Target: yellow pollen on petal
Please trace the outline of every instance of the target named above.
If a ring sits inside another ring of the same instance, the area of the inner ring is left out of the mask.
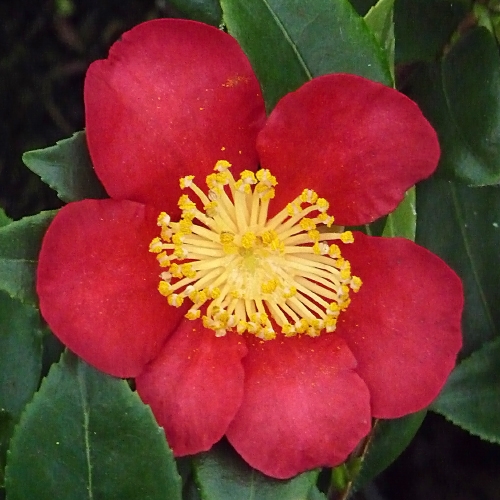
[[[328,213],[329,202],[310,189],[306,189],[272,217],[268,216],[270,201],[275,195],[277,180],[268,169],[260,169],[256,173],[245,170],[235,180],[228,161],[220,159],[205,180],[208,190],[204,191],[195,183],[193,174],[179,179],[180,188],[193,195],[184,194],[179,198],[180,218],[174,222],[166,212],[159,213],[157,222],[160,234],[150,242],[149,251],[156,256],[161,271],[158,290],[172,307],[181,307],[187,299],[192,304],[184,316],[190,320],[202,319],[203,325],[220,338],[232,330],[240,334],[254,335],[263,341],[300,335],[316,337],[324,332],[330,333],[335,331],[339,315],[348,308],[351,301],[350,293],[358,292],[362,284],[361,278],[352,275],[350,262],[343,258],[340,247],[331,241],[339,240],[346,244],[355,241],[351,231],[341,231],[333,225],[334,217]]]

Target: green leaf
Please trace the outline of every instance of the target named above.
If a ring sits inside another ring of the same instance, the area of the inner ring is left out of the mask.
[[[462,353],[466,355],[477,349],[485,342],[494,338],[500,334],[500,308],[498,304],[498,286],[500,282],[500,188],[494,187],[472,188],[448,181],[434,178],[419,184],[417,188],[417,228],[416,241],[441,257],[459,274],[464,284],[465,300],[465,308],[463,318],[464,345]]]
[[[59,363],[53,366],[33,400],[27,407],[12,437],[6,472],[6,487],[9,500],[115,500],[181,500],[181,483],[172,454],[166,442],[163,431],[156,423],[150,409],[142,403],[137,393],[131,391],[126,381],[113,378],[94,369],[70,353],[65,353]]]
[[[39,314],[37,310],[9,297],[5,292],[0,292],[0,410],[4,410],[17,419],[25,406],[31,399],[37,388],[40,379],[41,371],[42,345],[41,324]]]
[[[307,495],[307,500],[327,500],[327,499],[326,495],[319,490],[315,485],[309,492],[308,497]]]
[[[35,287],[35,278],[37,262],[43,236],[57,211],[46,211],[11,223],[0,229],[0,290],[4,290],[12,297],[33,305],[38,303]]]
[[[448,2],[441,0],[397,0],[395,4],[394,21],[395,19],[396,57],[396,63],[407,63],[417,61],[432,61],[443,48],[460,22],[466,15],[469,10],[471,2],[467,0]]]
[[[176,8],[189,19],[195,20],[216,26],[221,24],[222,13],[219,1],[217,0],[169,0],[168,2]]]
[[[416,211],[415,188],[412,188],[406,192],[403,200],[396,209],[396,210],[387,216],[385,225],[382,236],[389,237],[402,237],[415,241],[416,221]]]
[[[70,138],[59,141],[53,146],[43,149],[26,152],[22,158],[26,166],[35,173],[47,184],[57,192],[59,198],[66,202],[76,201],[88,198],[103,198],[107,197],[105,190],[95,174],[88,151],[84,131],[76,133]]]
[[[452,373],[437,400],[432,404],[431,409],[443,415],[455,424],[480,437],[491,442],[500,443],[500,337],[484,345],[484,346],[462,362]]]
[[[451,179],[458,179],[475,186],[490,185],[500,183],[500,60],[495,39],[491,33],[484,28],[477,28],[461,39],[446,56],[440,65],[428,65],[418,73],[410,94],[419,104],[425,114],[437,131],[442,149],[442,154],[438,171],[440,176]]]
[[[305,4],[302,0],[254,0],[250,3],[246,0],[222,0],[223,18],[230,34],[237,39],[249,58],[261,84],[267,109],[271,110],[282,96],[294,90],[313,77],[334,72],[346,72],[360,75],[392,86],[390,69],[384,52],[380,47],[364,21],[355,11],[347,0],[319,0]]]
[[[11,220],[5,213],[4,210],[0,208],[0,228],[5,226],[12,222],[12,218]]]
[[[6,458],[9,446],[10,439],[12,435],[14,429],[15,421],[11,414],[7,412],[0,409],[0,487],[1,489],[4,485],[5,478],[4,474],[6,462]]]
[[[364,17],[366,23],[374,35],[380,46],[384,49],[391,73],[392,79],[394,79],[395,44],[393,14],[395,0],[379,0],[368,12]]]
[[[6,293],[0,291],[0,487],[4,486],[4,473],[7,452],[15,424],[26,404],[30,401],[38,386],[41,374],[42,360],[42,340],[40,318],[37,310],[9,297]]]
[[[426,414],[426,410],[421,411],[398,419],[384,420],[377,420],[372,431],[371,438],[368,443],[364,454],[360,471],[354,482],[354,489],[360,489],[384,470],[404,451],[413,438],[420,427]]]
[[[315,483],[318,475],[318,471],[307,472],[289,480],[279,480],[270,478],[247,465],[227,443],[222,443],[212,448],[209,452],[198,455],[194,458],[195,477],[203,500],[252,500],[256,499],[263,500],[307,500],[309,492]]]

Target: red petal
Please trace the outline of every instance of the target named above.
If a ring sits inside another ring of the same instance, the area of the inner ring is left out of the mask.
[[[85,83],[86,128],[89,147],[96,171],[111,197],[132,200],[155,205],[167,211],[175,211],[177,199],[170,196],[172,185],[176,186],[179,178],[189,174],[206,175],[220,158],[232,162],[236,171],[255,168],[258,162],[255,150],[256,136],[265,119],[264,105],[258,82],[245,55],[232,37],[213,27],[190,21],[174,19],[160,19],[140,24],[127,33],[111,48],[108,59],[94,62],[88,70]]]
[[[355,372],[356,361],[343,341],[332,335],[325,335],[318,338],[298,337],[261,342],[255,340],[249,347],[249,352],[243,361],[245,372],[245,391],[242,405],[226,435],[239,454],[252,466],[266,474],[278,478],[288,478],[306,470],[321,466],[333,466],[344,461],[360,440],[369,432],[371,423],[369,395],[366,385]]]
[[[157,290],[160,269],[154,255],[148,252],[149,242],[160,232],[155,220],[144,206],[134,202],[107,200],[86,200],[68,205],[61,209],[50,226],[44,238],[39,259],[37,285],[42,315],[53,331],[66,346],[96,368],[118,377],[134,377],[155,356],[166,338],[179,321],[184,311],[170,306]]]
[[[435,132],[423,116],[415,103],[395,90],[357,76],[345,74],[334,74],[315,78],[281,100],[271,114],[265,127],[258,136],[257,146],[263,167],[269,168],[283,185],[278,187],[273,204],[277,211],[306,188],[315,189],[319,195],[328,199],[332,206],[331,212],[339,225],[356,225],[370,222],[394,209],[402,199],[406,190],[416,182],[430,175],[436,168],[439,156],[439,146]]]
[[[248,352],[241,336],[229,333],[224,337],[217,338],[212,330],[205,329],[200,321],[185,320],[167,342],[159,355],[136,380],[137,390],[144,402],[150,405],[159,424],[164,428],[167,439],[177,457],[209,450],[213,444],[221,439],[239,407],[243,396],[243,384],[244,374],[240,359]]]
[[[351,262],[352,272],[364,281],[358,294],[352,294],[352,302],[348,309],[340,315],[337,332],[345,339],[358,362],[357,371],[370,388],[373,416],[383,418],[395,418],[424,408],[436,397],[453,367],[461,344],[461,315],[463,304],[463,293],[460,279],[444,262],[432,253],[408,240],[400,238],[374,238],[356,232],[354,244],[342,245],[343,256]]]

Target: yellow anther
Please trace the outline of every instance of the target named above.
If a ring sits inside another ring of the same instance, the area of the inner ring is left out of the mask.
[[[240,174],[240,179],[243,183],[253,185],[257,183],[257,179],[253,171],[245,170]]]
[[[158,217],[157,220],[158,227],[159,226],[165,226],[169,224],[170,224],[171,219],[169,215],[165,212],[161,212]]]
[[[275,176],[271,175],[270,171],[267,169],[261,169],[256,172],[256,177],[259,182],[266,184],[269,186],[273,186],[273,187],[277,185],[277,180]]]
[[[293,287],[286,287],[283,291],[283,297],[286,299],[290,298],[296,295],[297,291],[296,287],[292,286]]]
[[[224,244],[232,243],[233,242],[235,238],[235,234],[231,232],[224,231],[220,233],[220,238],[219,238],[221,243]]]
[[[221,293],[221,292],[220,288],[216,287],[210,290],[210,296],[212,299],[216,299],[220,297]]]
[[[324,321],[326,331],[329,333],[335,331],[336,327],[337,321],[336,317],[332,316],[327,316]]]
[[[343,243],[353,243],[354,241],[353,233],[350,231],[346,231],[342,233],[341,232],[340,238]]]
[[[317,193],[313,190],[309,189],[304,189],[300,197],[301,201],[305,203],[314,204],[315,204],[318,198],[318,197]]]
[[[182,264],[181,269],[182,274],[186,277],[190,278],[194,278],[195,277],[197,273],[196,272],[192,267],[192,264],[190,263],[184,263],[186,264]]]
[[[331,302],[333,303],[330,303],[327,309],[327,314],[337,316],[340,310],[339,305],[335,302]]]
[[[193,223],[192,220],[186,219],[182,219],[179,223],[179,233],[185,235],[191,234],[192,232]]]
[[[161,230],[161,239],[165,242],[170,242],[172,237],[173,233],[172,229],[166,226],[163,226]]]
[[[149,252],[158,254],[162,252],[163,250],[163,244],[160,238],[156,236],[151,242],[149,246]]]
[[[174,244],[175,245],[182,245],[184,238],[185,235],[179,232],[173,235],[172,240],[172,241]]]
[[[160,281],[159,285],[158,286],[158,290],[162,296],[168,297],[171,293],[172,295],[172,287],[169,282],[164,281]]]
[[[183,195],[179,198],[178,202],[178,205],[181,210],[185,211],[189,211],[197,209],[196,208],[196,204],[190,200],[189,196],[187,195]]]
[[[305,333],[306,331],[309,326],[307,319],[303,318],[302,318],[295,324],[295,328],[298,333]]]
[[[319,231],[315,229],[315,230],[308,231],[308,235],[312,242],[318,242],[319,241],[320,235]]]
[[[237,333],[242,334],[247,331],[248,331],[248,324],[246,321],[242,320],[241,320],[239,321],[238,322],[236,326],[237,332]]]
[[[181,295],[177,294],[170,294],[167,299],[169,304],[170,305],[176,307],[180,307],[184,301],[184,299]]]
[[[246,249],[250,249],[254,246],[256,241],[256,236],[254,232],[248,231],[242,236],[241,241],[241,246]]]
[[[185,315],[186,318],[190,320],[194,320],[200,318],[201,314],[201,311],[198,309],[189,309],[187,313]]]
[[[215,165],[214,170],[221,172],[225,171],[230,168],[231,168],[232,164],[229,161],[225,160],[218,160]]]
[[[350,268],[346,267],[347,268],[342,269],[340,273],[340,277],[342,281],[345,281],[350,280],[351,276],[350,272]]]
[[[190,187],[194,178],[194,175],[189,175],[180,179],[180,188],[183,189]]]
[[[305,231],[308,231],[316,229],[316,225],[314,221],[312,219],[305,217],[303,218],[302,218],[299,224],[301,228]]]
[[[318,220],[320,221],[328,227],[331,227],[333,224],[335,219],[334,218],[334,217],[326,213],[320,213],[318,216]]]
[[[360,288],[362,284],[362,280],[358,277],[356,276],[352,276],[350,285],[351,289],[355,292],[359,291]]]
[[[331,244],[329,248],[329,253],[330,257],[335,258],[341,257],[339,256],[341,255],[340,248],[335,244]]]
[[[291,337],[297,335],[297,332],[294,326],[289,323],[285,323],[282,327],[282,333],[287,337]]]
[[[246,194],[251,194],[251,189],[250,185],[245,183],[240,179],[235,184],[235,188],[236,190]]]
[[[222,171],[214,175],[216,175],[216,181],[219,186],[223,186],[228,184],[230,179],[230,178],[229,174],[225,171]]]
[[[216,174],[215,173],[211,173],[213,174],[209,174],[206,178],[206,182],[207,186],[210,190],[213,190],[217,188],[218,187]]]
[[[164,251],[157,255],[157,259],[159,263],[160,267],[167,267],[171,265],[171,262],[166,252]]]
[[[173,277],[177,278],[181,278],[183,277],[182,268],[176,263],[172,263],[169,269],[170,274],[171,273]]]
[[[276,289],[278,285],[278,281],[275,279],[262,283],[261,288],[262,293],[269,294],[273,293]]]
[[[316,202],[317,207],[320,212],[323,213],[327,211],[329,207],[329,202],[324,198],[318,198]]]
[[[205,290],[195,290],[188,295],[189,299],[194,303],[198,305],[202,304],[208,300],[208,298],[207,294]]]
[[[271,250],[282,253],[284,252],[285,246],[284,242],[278,238],[275,238],[271,243],[269,246]]]
[[[218,205],[217,201],[212,201],[210,202],[204,206],[204,210],[208,217],[215,217],[217,213],[217,209]]]
[[[270,245],[274,240],[278,238],[276,231],[272,230],[268,231],[265,231],[261,236],[262,241],[264,245]]]

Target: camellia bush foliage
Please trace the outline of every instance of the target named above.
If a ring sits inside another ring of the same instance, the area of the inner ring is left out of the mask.
[[[7,500],[147,499],[151,500],[300,499],[347,499],[377,477],[408,446],[429,410],[489,442],[500,442],[500,309],[496,293],[500,284],[500,137],[500,62],[498,48],[500,2],[421,0],[307,0],[181,0],[172,2],[185,18],[148,20],[127,31],[110,48],[108,57],[90,64],[84,80],[85,130],[22,156],[25,165],[56,191],[65,206],[14,221],[0,212],[0,484]]]

